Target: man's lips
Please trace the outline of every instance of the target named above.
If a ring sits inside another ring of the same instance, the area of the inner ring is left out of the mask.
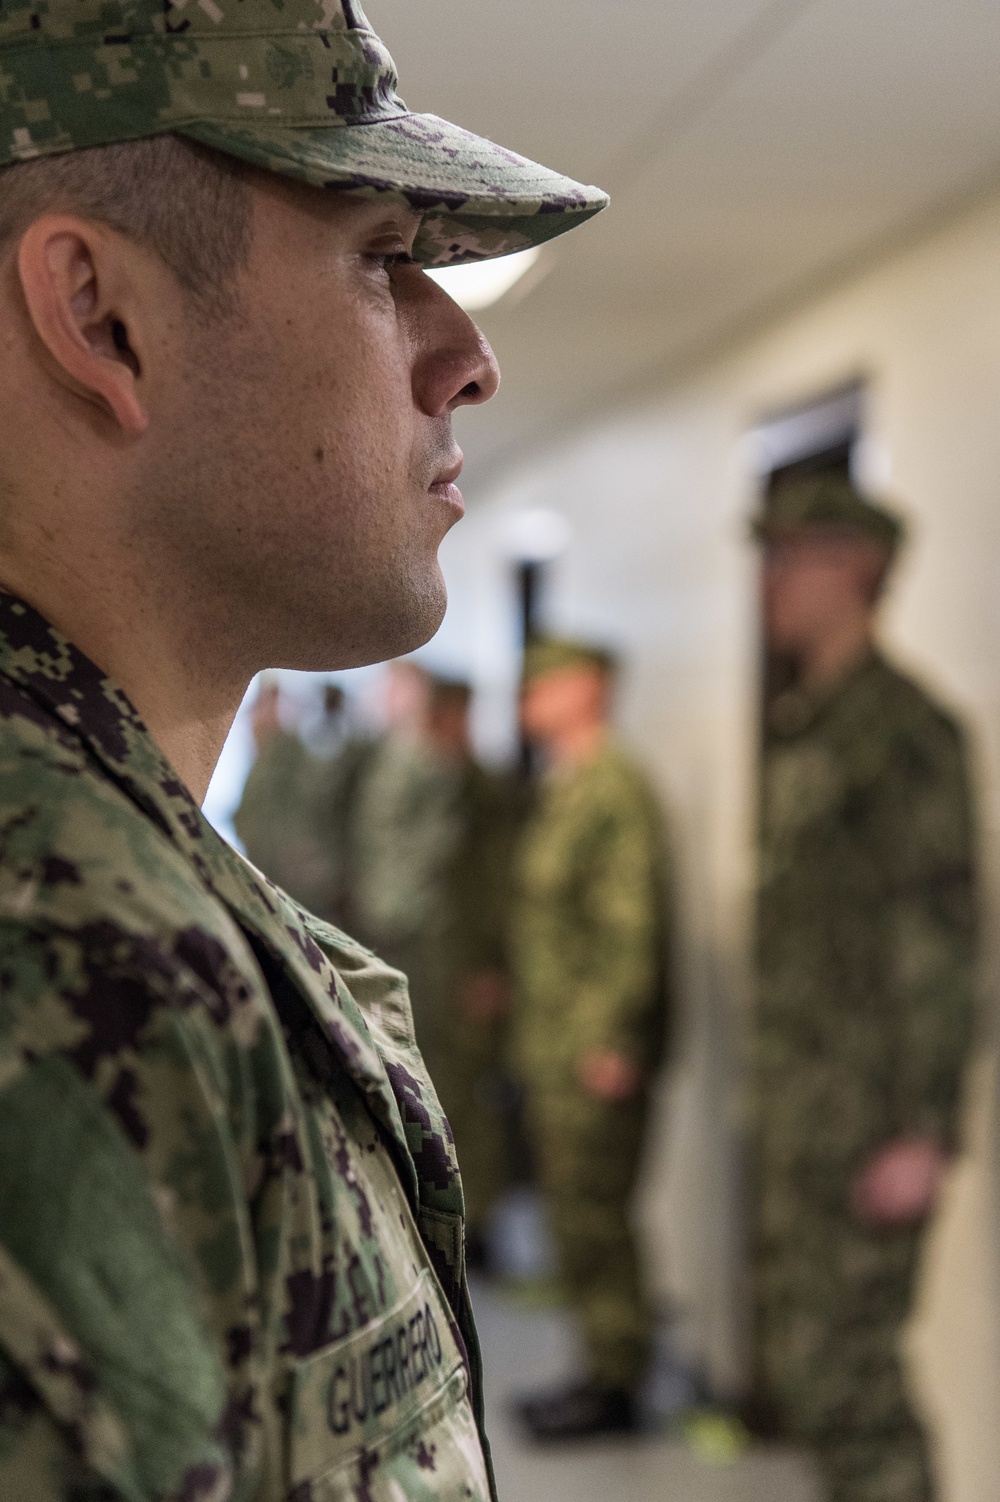
[[[449,466],[441,471],[428,488],[428,493],[439,499],[460,513],[464,514],[464,499],[455,482],[460,474],[463,466],[464,458],[460,453]]]

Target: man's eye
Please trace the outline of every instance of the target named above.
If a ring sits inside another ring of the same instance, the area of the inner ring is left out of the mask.
[[[404,251],[380,253],[367,257],[371,262],[388,273],[399,266],[410,265],[417,265],[415,259],[408,253]]]

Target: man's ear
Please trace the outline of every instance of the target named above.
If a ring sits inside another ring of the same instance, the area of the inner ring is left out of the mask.
[[[71,215],[46,215],[33,222],[24,234],[18,248],[17,265],[27,312],[36,332],[55,363],[55,374],[65,387],[100,407],[126,433],[138,435],[147,430],[149,419],[138,389],[141,365],[130,337],[128,309],[130,288],[123,238],[110,228]]]

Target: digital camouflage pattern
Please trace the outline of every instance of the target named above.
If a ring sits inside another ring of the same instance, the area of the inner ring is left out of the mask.
[[[503,1188],[504,1130],[496,1099],[504,1028],[500,1018],[489,1024],[470,1020],[461,1004],[462,983],[473,974],[504,969],[512,852],[516,815],[513,795],[505,780],[488,774],[471,759],[446,758],[425,742],[389,735],[371,746],[356,778],[349,825],[350,902],[359,933],[374,950],[408,975],[417,1042],[446,1109],[461,1164],[469,1221],[481,1231],[490,1203]]]
[[[408,975],[418,1034],[422,1029],[423,968],[428,930],[441,924],[441,895],[451,855],[462,833],[456,770],[418,740],[390,733],[372,745],[355,786],[350,817],[350,888],[357,933],[379,954]]]
[[[396,92],[397,76],[393,61],[355,0],[5,0],[0,9],[0,164],[175,131],[271,171],[320,187],[371,195],[393,192],[424,216],[414,253],[423,264],[445,264],[501,255],[545,242],[603,209],[608,197],[431,115],[409,113]]]
[[[662,1058],[667,1022],[666,969],[666,866],[661,815],[647,781],[621,748],[609,741],[592,759],[573,768],[554,767],[545,778],[524,833],[516,880],[511,951],[517,994],[513,1053],[526,1086],[528,1123],[571,1303],[584,1329],[590,1376],[610,1386],[633,1388],[641,1379],[650,1351],[651,1328],[629,1216],[652,1077]],[[614,1104],[599,1101],[584,1091],[575,1071],[582,1055],[597,1049],[615,1050],[635,1060],[643,1069],[643,1086],[635,1100]]]
[[[637,1393],[647,1373],[653,1346],[653,1320],[631,1218],[648,1118],[649,1097],[646,1091],[628,1102],[604,1102],[591,1097],[578,1084],[557,1092],[528,1084],[525,1100],[525,1125],[556,1251],[561,1287],[582,1338],[586,1378],[603,1387]]]
[[[451,1127],[462,1172],[468,1227],[484,1236],[492,1206],[507,1186],[510,1170],[505,1112],[506,1050],[509,1015],[502,1007],[488,1016],[470,1002],[470,988],[484,985],[509,997],[508,935],[511,905],[514,851],[524,802],[515,780],[482,768],[471,757],[456,767],[455,793],[459,833],[443,872],[436,922],[428,926],[424,973],[429,992],[424,1012],[427,1027],[418,1041]]]
[[[269,885],[211,830],[121,692],[27,605],[0,596],[0,1496],[13,1502],[223,1502],[226,1498],[300,1502],[483,1502],[492,1495],[482,1434],[479,1362],[463,1265],[462,1192],[449,1132],[414,1043],[404,979]]]
[[[275,731],[258,750],[233,817],[233,826],[249,859],[262,873],[311,913],[331,919],[337,885],[336,851],[322,837],[319,814],[321,785],[328,781],[332,767],[311,754],[297,735],[284,731]]]
[[[520,844],[514,904],[512,950],[519,992],[514,1055],[530,1079],[559,1086],[574,1077],[579,1055],[594,1049],[615,1049],[635,1059],[651,1073],[661,1061],[665,1038],[666,863],[662,815],[646,778],[621,747],[609,740],[591,759],[574,767],[554,767],[544,777]]]
[[[908,1399],[899,1353],[899,1333],[910,1309],[922,1232],[916,1228],[867,1230],[848,1211],[851,1180],[873,1152],[899,1136],[932,1135],[950,1149],[957,1144],[959,1094],[973,1023],[976,911],[972,812],[963,733],[920,688],[874,653],[841,685],[822,698],[787,690],[769,708],[763,764],[754,1117],[754,1274],[757,1388],[788,1431],[816,1447],[833,1502],[924,1502],[932,1495],[925,1441]]]
[[[313,909],[339,927],[352,933],[356,932],[356,905],[353,898],[352,833],[354,809],[368,763],[378,743],[366,735],[345,734],[333,752],[314,757],[315,776],[310,779],[310,791],[306,801],[309,813],[310,833],[321,849],[329,878],[328,906]]]

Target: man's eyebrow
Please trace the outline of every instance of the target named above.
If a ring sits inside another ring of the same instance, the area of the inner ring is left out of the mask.
[[[361,223],[368,233],[390,232],[418,228],[424,217],[424,212],[413,208],[405,202],[392,199],[380,201],[374,201],[367,197],[345,192],[337,195],[337,200],[350,215]]]
[[[398,208],[387,208],[385,214],[368,226],[369,233],[373,234],[398,232],[407,233],[418,230],[424,215],[401,204]]]

